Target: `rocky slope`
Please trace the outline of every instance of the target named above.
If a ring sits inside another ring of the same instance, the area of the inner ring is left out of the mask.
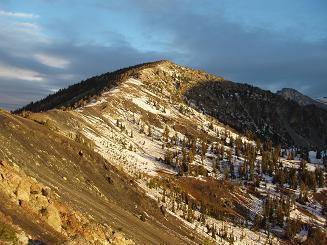
[[[118,234],[123,243],[170,244],[212,243],[223,244],[276,244],[302,240],[323,240],[325,219],[324,176],[324,153],[302,152],[298,149],[281,149],[259,139],[253,140],[253,135],[239,133],[251,129],[264,127],[256,119],[254,112],[260,108],[252,106],[265,101],[263,112],[275,106],[285,114],[290,102],[268,92],[245,85],[235,84],[207,73],[182,67],[167,61],[163,61],[136,66],[90,79],[24,108],[19,116],[2,111],[0,115],[0,159],[5,160],[5,166],[18,169],[18,176],[26,176],[27,187],[35,180],[42,191],[30,193],[28,202],[19,202],[17,188],[9,189],[7,195],[11,195],[19,217],[26,217],[20,211],[19,206],[33,204],[35,196],[43,196],[42,188],[50,188],[56,197],[50,200],[59,211],[60,224],[46,230],[50,236],[59,232],[60,243],[74,239],[84,239],[91,243],[115,243],[113,235]],[[82,215],[93,229],[106,234],[96,241],[79,229],[72,230],[66,223],[66,213],[61,211],[61,205],[71,212]],[[21,227],[16,230],[19,238],[21,228],[32,239],[42,239],[42,229],[33,233],[28,227]],[[290,108],[298,112],[294,117],[295,121],[307,113],[305,108],[293,103]],[[48,223],[47,212],[40,212],[38,205],[33,205],[38,218]],[[267,123],[278,117],[267,112],[261,119]],[[282,143],[288,144],[293,137],[281,134]],[[274,132],[289,122],[278,124],[271,124]],[[13,219],[6,226],[16,227],[19,222]],[[224,122],[234,126],[236,130],[219,122],[220,117]],[[14,215],[7,210],[2,210],[8,218]],[[301,134],[301,130],[295,128],[293,134]],[[308,142],[315,143],[315,138],[307,138]],[[304,158],[308,162],[304,167],[301,162]],[[316,123],[315,118],[307,124]],[[257,135],[264,136],[259,129]]]
[[[23,219],[27,225],[20,228],[25,230],[31,238],[51,243],[54,241],[63,242],[73,239],[78,235],[90,243],[98,241],[102,244],[115,243],[115,235],[120,240],[124,241],[123,237],[127,237],[138,243],[155,243],[173,241],[177,243],[186,243],[189,233],[183,225],[170,216],[164,217],[157,204],[147,197],[136,186],[133,179],[127,176],[112,165],[111,160],[107,161],[92,150],[92,143],[83,134],[66,137],[58,133],[59,129],[56,125],[46,121],[37,122],[12,115],[4,111],[0,111],[0,139],[1,143],[0,156],[2,163],[0,183],[4,188],[0,188],[6,198],[0,200],[9,207],[1,211],[12,218],[15,225],[19,225]],[[50,236],[46,236],[39,230],[34,228],[39,225],[26,215],[26,207],[32,210],[28,212],[49,225],[43,228]],[[50,188],[53,192],[54,200],[50,200],[42,189]],[[145,223],[138,218],[146,212],[150,220]],[[65,113],[58,113],[64,120]],[[16,166],[17,174],[12,170]],[[69,128],[69,123],[64,125]],[[124,234],[121,238],[120,231]],[[183,239],[177,234],[182,234]],[[14,210],[15,214],[9,211]]]
[[[214,76],[207,73],[182,67],[167,61],[156,62],[143,64],[94,77],[60,91],[40,101],[28,105],[16,112],[21,112],[25,110],[36,112],[56,108],[76,108],[82,106],[130,78],[145,80],[152,89],[169,92],[171,98],[177,101],[183,101],[186,105],[196,106],[201,110],[243,133],[249,132],[257,137],[266,140],[270,139],[277,143],[285,145],[295,145],[303,147],[315,147],[324,148],[327,143],[327,111],[308,105],[303,106],[296,103],[291,103],[285,98],[249,85],[226,81],[221,77]],[[155,73],[148,78],[144,77],[143,72],[152,69]],[[166,69],[158,69],[162,64]]]
[[[294,89],[288,88],[283,88],[282,90],[275,92],[279,95],[286,99],[295,101],[296,102],[300,105],[302,106],[311,105],[315,105],[320,108],[327,110],[327,106],[323,101],[315,100],[305,95]]]
[[[26,242],[36,242],[37,240],[51,244],[63,243],[66,240],[68,244],[78,240],[86,244],[95,242],[104,243],[112,243],[133,244],[133,242],[126,240],[122,234],[113,232],[112,228],[97,223],[91,218],[72,208],[60,200],[60,195],[50,188],[40,183],[34,178],[28,176],[22,171],[18,165],[12,165],[4,161],[0,161],[0,167],[1,179],[0,184],[1,190],[0,194],[1,198],[1,206],[0,210],[2,214],[11,218],[11,224],[15,224],[25,232],[17,231],[18,235],[12,237],[12,239],[22,243]]]

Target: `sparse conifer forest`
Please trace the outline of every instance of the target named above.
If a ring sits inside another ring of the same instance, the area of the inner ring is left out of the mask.
[[[180,66],[166,60],[143,64],[100,75],[71,86],[12,113],[0,111],[0,206],[0,239],[20,239],[27,234],[35,241],[39,239],[50,244],[66,241],[95,244],[158,244],[326,244],[327,204],[327,156],[326,147],[327,113],[317,108],[302,107],[270,92],[248,85],[234,83],[204,72]],[[42,240],[37,234],[48,231]],[[310,114],[312,120],[303,120]]]

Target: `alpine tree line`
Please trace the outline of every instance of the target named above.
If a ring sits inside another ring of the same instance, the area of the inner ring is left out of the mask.
[[[255,144],[244,142],[239,136],[235,139],[226,132],[220,133],[220,139],[218,143],[211,143],[207,138],[199,139],[188,137],[181,139],[176,134],[170,138],[168,126],[166,127],[162,135],[163,144],[162,146],[166,149],[164,159],[165,163],[174,167],[178,170],[179,175],[199,175],[200,173],[196,171],[191,171],[196,157],[200,160],[200,165],[204,165],[205,160],[211,162],[213,175],[222,174],[225,179],[238,179],[253,183],[257,188],[266,175],[272,177],[273,183],[282,186],[286,184],[290,188],[295,190],[300,187],[301,192],[300,201],[304,203],[307,199],[306,194],[307,190],[314,190],[324,187],[325,183],[324,171],[322,167],[317,166],[314,171],[309,171],[307,167],[307,161],[303,158],[297,168],[282,165],[281,156],[285,155],[280,146],[273,147],[271,141],[261,144],[258,140]],[[291,150],[287,153],[287,158],[294,159],[295,152]],[[326,171],[327,157],[323,157],[325,171]],[[303,151],[300,156],[307,155],[307,152]],[[235,162],[239,158],[237,170]]]
[[[309,171],[307,166],[308,158],[308,153],[306,150],[298,151],[293,150],[283,151],[280,146],[273,146],[271,141],[263,143],[257,142],[254,144],[245,142],[238,136],[235,140],[225,131],[220,134],[220,141],[217,143],[212,143],[207,139],[198,139],[187,137],[180,139],[175,135],[169,138],[169,129],[166,127],[163,134],[163,148],[166,148],[164,159],[165,163],[177,168],[179,175],[197,175],[202,174],[198,171],[191,171],[194,165],[195,158],[199,159],[200,167],[206,160],[212,163],[212,172],[214,175],[221,174],[225,180],[235,180],[248,183],[255,187],[260,187],[260,183],[266,183],[265,178],[271,177],[273,184],[277,184],[277,188],[288,188],[294,191],[299,189],[299,195],[291,194],[281,195],[281,197],[272,197],[268,195],[264,200],[263,211],[255,217],[254,223],[254,227],[268,229],[277,225],[285,229],[285,237],[292,239],[300,228],[299,223],[289,217],[291,209],[296,201],[303,204],[309,201],[308,197],[309,191],[316,191],[316,188],[321,188],[325,186],[325,182],[324,171],[326,171],[327,161],[327,157],[323,156],[323,167],[316,166],[314,171]],[[294,159],[296,155],[300,155],[301,159],[297,168],[292,166],[283,165],[280,157],[284,156],[290,160]],[[238,158],[238,170],[235,163]],[[318,160],[321,153],[317,153]]]

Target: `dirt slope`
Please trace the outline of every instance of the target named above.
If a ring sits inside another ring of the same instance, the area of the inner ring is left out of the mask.
[[[121,231],[128,237],[137,243],[156,244],[181,244],[191,242],[186,237],[192,233],[173,217],[164,217],[155,203],[140,192],[131,179],[121,172],[84,144],[78,143],[52,131],[48,127],[26,119],[1,111],[0,116],[0,158],[12,164],[18,164],[28,175],[33,177],[42,183],[50,187],[58,194],[61,201],[80,211],[89,215],[91,219],[102,224],[106,223],[114,229]],[[147,212],[149,218],[147,222],[141,221],[139,217],[143,212]],[[4,212],[10,214],[9,209],[3,209]]]

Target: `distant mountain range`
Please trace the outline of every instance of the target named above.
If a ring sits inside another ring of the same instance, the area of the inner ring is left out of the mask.
[[[6,103],[0,103],[0,108],[1,108],[11,111],[11,110],[15,110],[23,105],[12,104]]]
[[[326,97],[318,98],[317,97],[317,101],[325,105],[327,105],[327,95]]]
[[[324,109],[327,110],[327,97],[324,97],[316,100],[311,98],[310,97],[305,95],[294,89],[290,88],[283,88],[282,90],[278,91],[277,90],[277,94],[283,97],[283,98],[297,102],[298,104],[302,106],[311,105],[316,105],[316,106]]]

